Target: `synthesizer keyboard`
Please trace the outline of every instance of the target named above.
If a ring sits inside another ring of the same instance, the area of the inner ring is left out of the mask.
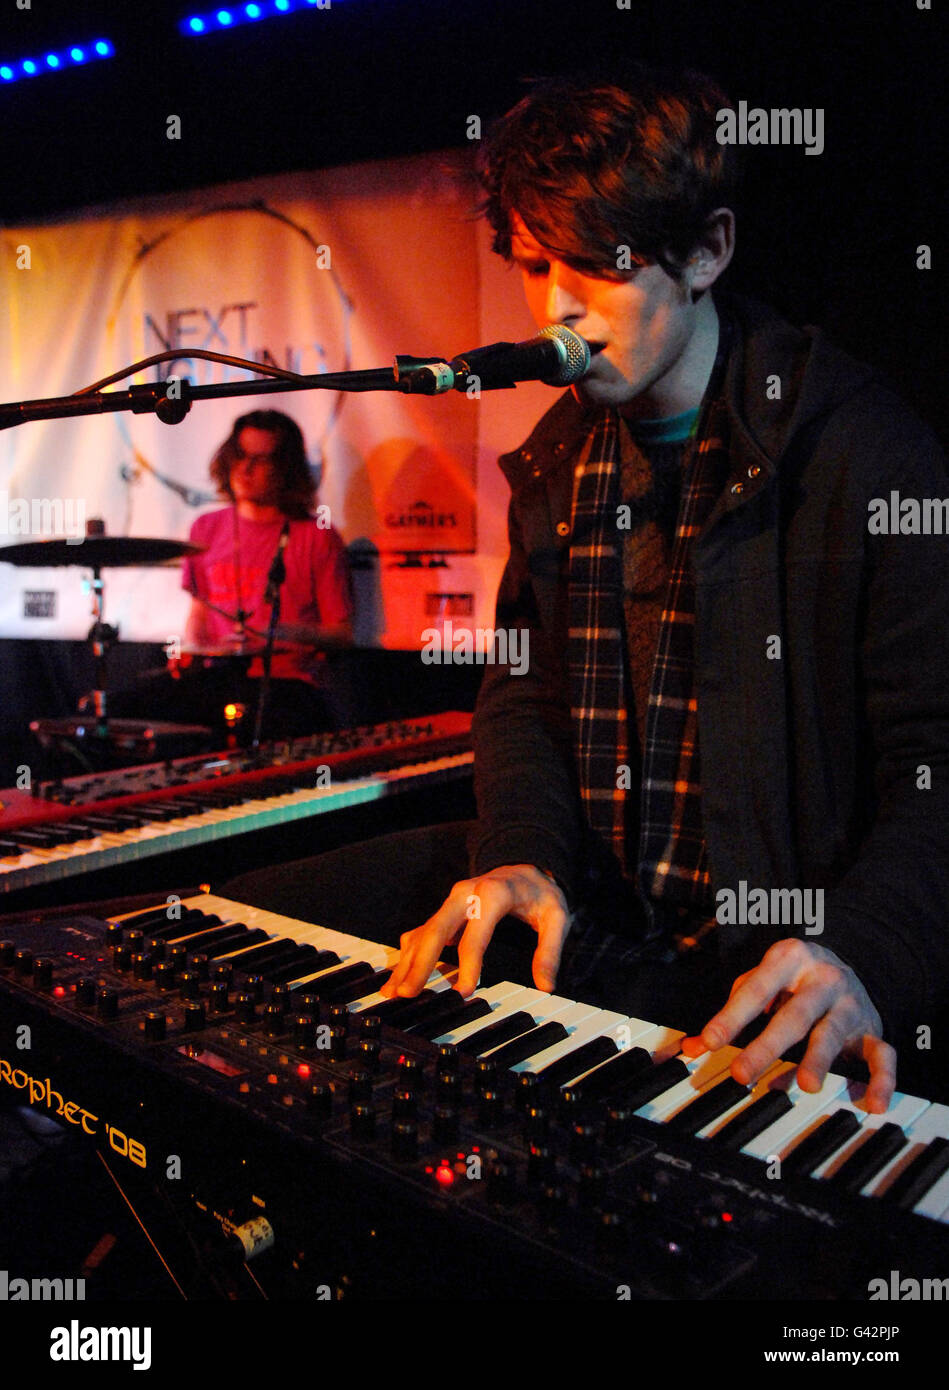
[[[385,726],[271,746],[263,764],[246,753],[224,753],[75,778],[44,786],[42,798],[14,788],[0,791],[0,894],[10,893],[263,829],[353,807],[433,784],[471,775],[470,714],[446,712],[416,723]],[[328,751],[307,755],[307,750],[322,742]]]
[[[779,1062],[751,1089],[737,1085],[728,1073],[734,1047],[688,1060],[677,1030],[510,983],[491,985],[465,1001],[453,989],[451,968],[439,967],[418,999],[387,1000],[378,992],[398,954],[390,947],[206,894],[107,921],[87,917],[25,918],[0,945],[0,1092],[84,1133],[121,1172],[188,1193],[205,1220],[229,1238],[279,1244],[320,1284],[369,1297],[623,1297],[659,1299],[866,1297],[873,1278],[942,1278],[949,1253],[949,1107],[899,1092],[884,1116],[860,1110],[861,1085],[832,1074],[816,1096],[799,1091],[791,1064]],[[16,1050],[23,1025],[32,1030],[29,1050]]]

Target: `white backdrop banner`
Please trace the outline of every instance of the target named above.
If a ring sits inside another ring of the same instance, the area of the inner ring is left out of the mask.
[[[473,186],[464,155],[453,153],[270,178],[92,210],[49,225],[3,229],[2,278],[8,312],[0,333],[0,394],[5,402],[67,395],[154,353],[173,350],[177,358],[137,374],[134,383],[185,375],[196,385],[249,379],[246,370],[194,357],[196,348],[269,363],[303,374],[391,365],[396,353],[453,355],[479,342],[479,260]],[[82,529],[85,518],[102,517],[108,534],[184,538],[198,513],[219,505],[207,467],[235,417],[257,407],[284,410],[301,424],[319,485],[319,496],[348,545],[381,551],[379,567],[356,571],[359,640],[418,647],[425,583],[407,604],[405,580],[418,563],[424,574],[430,557],[475,552],[478,403],[454,392],[438,398],[311,391],[196,402],[183,422],[169,427],[150,414],[119,413],[20,425],[0,433],[0,546]],[[29,569],[0,565],[0,636],[83,637],[91,622],[83,568]],[[165,640],[181,632],[187,607],[178,567],[106,571],[106,619],[118,624],[124,640]]]

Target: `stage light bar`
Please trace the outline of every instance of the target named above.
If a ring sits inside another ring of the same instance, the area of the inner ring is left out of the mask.
[[[38,56],[0,64],[0,85],[9,84],[23,78],[36,76],[43,73],[60,72],[72,67],[114,56],[115,48],[111,41],[104,38],[85,43],[76,44],[54,51],[45,52]]]
[[[332,0],[253,0],[247,3],[241,3],[227,4],[206,13],[187,17],[178,23],[180,31],[187,36],[196,37],[233,28],[240,25],[274,18],[293,12],[318,9],[331,9]]]

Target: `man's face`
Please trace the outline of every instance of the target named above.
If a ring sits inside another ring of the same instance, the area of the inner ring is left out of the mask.
[[[639,398],[646,414],[675,413],[664,403],[676,395],[668,390],[695,329],[695,316],[688,281],[675,282],[660,266],[653,264],[634,269],[621,281],[607,280],[574,270],[540,245],[516,212],[512,215],[512,256],[522,273],[528,306],[539,327],[552,323],[565,324],[590,343],[593,359],[589,371],[577,388],[586,400],[596,405],[624,406]]]
[[[246,426],[238,436],[238,455],[230,470],[230,488],[236,502],[247,501],[263,506],[275,505],[279,492],[279,474],[276,456],[279,440],[275,432]]]

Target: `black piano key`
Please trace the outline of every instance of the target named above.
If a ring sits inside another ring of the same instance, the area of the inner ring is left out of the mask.
[[[225,938],[206,944],[197,944],[190,941],[185,942],[189,951],[199,952],[211,959],[229,955],[246,947],[251,946],[267,939],[267,933],[258,928],[252,929],[244,928],[242,934],[229,938]],[[235,968],[241,968],[237,962],[238,957],[235,961]]]
[[[536,1027],[536,1021],[527,1011],[518,1011],[480,1029],[467,1038],[457,1043],[458,1052],[464,1054],[478,1056]]]
[[[169,949],[178,945],[184,946],[189,953],[200,953],[212,955],[211,947],[219,948],[212,954],[222,954],[251,944],[248,938],[248,929],[237,924],[201,930],[169,933],[148,933],[145,941],[158,943],[151,948],[157,955],[166,954]]]
[[[48,830],[36,828],[28,829],[11,829],[7,833],[10,840],[28,850],[51,848],[55,847],[57,843],[56,837]]]
[[[837,1171],[830,1176],[829,1180],[836,1187],[852,1195],[859,1193],[862,1188],[906,1146],[905,1134],[900,1126],[888,1121],[874,1130],[870,1135],[844,1162]]]
[[[378,991],[389,979],[392,972],[390,968],[383,968],[364,975],[355,976],[326,990],[322,1000],[326,1005],[339,1004],[348,1004]],[[375,1006],[371,1012],[375,1013]]]
[[[709,1137],[708,1142],[727,1151],[736,1152],[760,1134],[794,1106],[786,1092],[777,1090],[762,1095],[729,1121],[714,1135]]]
[[[632,1047],[622,1051],[570,1088],[586,1101],[610,1096],[630,1080],[655,1069],[650,1055],[644,1048]],[[680,1069],[678,1079],[687,1074],[683,1065]]]
[[[412,1030],[416,1036],[433,1041],[474,1021],[491,1013],[490,1005],[486,999],[478,997],[462,1001],[453,1013],[440,1017],[433,1023],[417,1026]]]
[[[19,857],[23,852],[21,846],[15,842],[8,839],[2,839],[0,842],[0,857]]]
[[[129,827],[124,817],[119,814],[109,814],[99,813],[97,814],[84,814],[81,819],[81,823],[85,826],[91,826],[97,829],[97,833],[123,831]]]
[[[949,1139],[936,1137],[912,1159],[882,1195],[885,1200],[901,1211],[911,1211],[949,1168]]]
[[[618,1055],[620,1050],[615,1040],[607,1036],[602,1036],[587,1041],[565,1056],[543,1067],[537,1074],[542,1082],[548,1085],[558,1087],[568,1084],[574,1079],[598,1064]]]
[[[695,1135],[703,1128],[735,1105],[748,1098],[750,1093],[748,1087],[729,1077],[714,1084],[707,1090],[688,1103],[665,1123],[669,1131],[679,1134]]]
[[[321,1002],[327,1002],[329,995],[338,987],[375,974],[373,967],[367,962],[352,962],[307,982],[307,992],[315,995]],[[369,992],[368,989],[359,993]]]
[[[168,905],[167,901],[156,906],[134,913],[123,919],[120,925],[126,930],[137,929],[144,930],[146,935],[153,934],[147,929],[153,924],[157,927],[167,922],[167,913]],[[196,909],[187,908],[182,916],[188,917],[197,911]]]
[[[614,1092],[609,1092],[609,1098],[622,1103],[626,1108],[635,1110],[662,1095],[690,1075],[687,1065],[679,1058],[672,1058],[654,1067],[639,1077],[634,1077]]]
[[[499,1068],[510,1068],[538,1054],[547,1048],[569,1037],[568,1029],[561,1023],[555,1020],[550,1020],[522,1034],[490,1052],[490,1060],[497,1064]]]
[[[167,905],[156,918],[154,924],[142,928],[145,937],[166,940],[181,938],[222,925],[220,917],[199,912],[195,909],[187,909],[178,917],[169,919]],[[129,928],[138,927],[137,921],[131,919],[121,925]],[[230,928],[236,928],[242,924],[230,923]]]
[[[853,1112],[841,1108],[828,1116],[803,1139],[799,1141],[783,1159],[781,1169],[783,1177],[809,1175],[860,1129],[861,1122]]]
[[[372,1014],[378,1017],[386,1026],[401,1027],[400,1020],[419,1000],[436,998],[438,992],[426,987],[415,997],[393,997],[372,1007]]]
[[[428,1021],[435,1021],[441,1016],[455,1010],[464,1000],[456,990],[450,989],[436,992],[432,998],[423,1000],[418,998],[411,1001],[409,1007],[398,1016],[397,1027],[402,1031],[412,1031],[414,1025],[423,1025]]]
[[[248,948],[232,961],[234,968],[252,973],[262,973],[265,966],[269,964],[275,966],[294,955],[299,949],[299,945],[290,939],[267,937],[265,933],[265,939],[257,944],[247,943]]]
[[[298,953],[284,961],[265,969],[261,972],[271,984],[289,983],[310,974],[314,974],[342,963],[340,957],[333,951],[321,950],[309,945],[305,945],[300,948]]]

